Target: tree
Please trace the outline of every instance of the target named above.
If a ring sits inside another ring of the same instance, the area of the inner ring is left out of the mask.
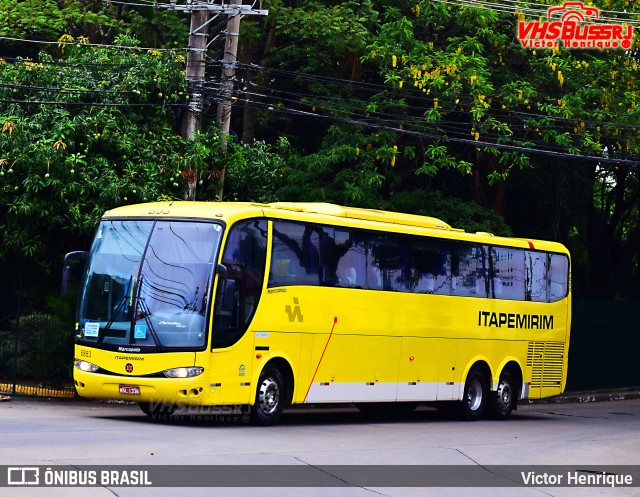
[[[37,62],[27,59],[0,63],[0,187],[0,257],[36,257],[46,265],[65,248],[77,248],[77,241],[91,232],[102,212],[118,205],[180,195],[183,188],[182,172],[190,168],[204,170],[214,147],[215,135],[202,135],[192,142],[181,139],[173,129],[175,109],[184,101],[184,57],[180,52],[93,47],[79,43],[61,46],[59,56],[42,53]],[[120,35],[115,41],[120,45],[135,46],[138,42],[132,38]],[[62,240],[64,247],[50,242],[52,237]]]
[[[152,47],[171,46],[185,46],[187,37],[187,22],[179,13],[168,10],[161,10],[150,4],[118,2],[96,2],[84,0],[68,0],[64,2],[57,2],[50,0],[0,0],[0,36],[16,38],[31,38],[45,41],[54,40],[66,34],[76,38],[84,36],[92,43],[111,44],[119,34],[134,34],[146,46]],[[25,56],[24,44],[18,42],[14,45],[20,55]]]
[[[238,101],[246,105],[242,124],[236,115],[236,128],[243,126],[242,140],[249,141],[256,136],[273,142],[279,134],[286,136],[292,146],[285,168],[286,183],[276,194],[281,199],[323,200],[352,205],[394,208],[393,196],[408,189],[418,193],[407,198],[420,199],[419,190],[434,188],[433,172],[445,167],[435,163],[443,147],[428,150],[436,157],[426,157],[428,143],[423,139],[402,132],[403,123],[414,100],[420,105],[423,96],[408,93],[406,89],[385,85],[385,73],[369,54],[370,47],[381,37],[380,33],[391,25],[392,12],[383,20],[379,13],[385,2],[343,2],[337,5],[330,2],[308,1],[288,7],[277,1],[264,5],[271,10],[268,17],[243,24],[245,35],[242,41],[244,60],[248,57],[257,65],[244,66]],[[424,205],[407,202],[401,204],[413,212],[424,211]],[[465,171],[470,168],[463,162],[461,169]]]
[[[580,214],[564,205],[564,231],[555,233],[555,238],[572,244],[583,243],[589,255],[589,294],[610,297],[630,286],[624,281],[637,280],[640,240],[639,199],[637,158],[640,154],[640,136],[637,132],[640,116],[637,105],[638,50],[571,50],[565,49],[529,50],[513,42],[517,21],[524,18],[523,12],[508,13],[447,3],[421,2],[396,2],[382,11],[383,22],[369,46],[369,56],[378,66],[388,84],[398,89],[396,98],[404,104],[405,120],[415,123],[413,128],[432,137],[424,152],[425,165],[415,171],[439,176],[443,169],[456,169],[468,176],[475,201],[506,215],[508,196],[506,179],[518,171],[539,170],[549,163],[564,169],[557,177],[574,176],[577,180],[565,189],[572,191],[569,198],[581,199],[584,203]],[[623,2],[609,2],[605,8],[624,10]],[[526,227],[510,216],[519,231]],[[546,229],[527,226],[534,233]],[[570,223],[565,222],[572,211],[575,216]],[[559,213],[544,212],[551,219]]]

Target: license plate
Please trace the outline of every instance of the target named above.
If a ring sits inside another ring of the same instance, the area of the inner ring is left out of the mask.
[[[133,395],[140,395],[140,387],[138,386],[125,385],[121,385],[120,384],[119,389],[120,394]]]

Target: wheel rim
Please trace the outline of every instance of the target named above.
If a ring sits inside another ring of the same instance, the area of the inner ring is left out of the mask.
[[[497,403],[499,410],[503,412],[507,411],[510,407],[512,402],[512,391],[510,383],[502,381],[499,385],[497,391]]]
[[[280,389],[278,383],[271,378],[266,378],[261,385],[258,399],[261,410],[266,414],[270,415],[277,411],[279,403],[280,393]]]
[[[466,399],[468,407],[471,411],[477,411],[480,407],[482,403],[483,397],[483,392],[482,385],[479,379],[475,378],[471,381],[469,386]]]

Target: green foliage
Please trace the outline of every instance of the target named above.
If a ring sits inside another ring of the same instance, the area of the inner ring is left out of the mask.
[[[233,145],[233,152],[226,158],[225,189],[228,193],[224,200],[237,201],[248,201],[266,203],[278,201],[277,192],[282,185],[286,158],[291,152],[290,145],[285,138],[281,138],[273,148],[264,142],[256,142],[251,145]]]
[[[474,233],[479,231],[492,233],[501,236],[513,236],[512,230],[495,211],[484,208],[476,204],[451,196],[446,196],[437,191],[431,192],[423,190],[415,190],[396,194],[387,202],[383,203],[383,208],[394,211],[412,213],[435,217],[443,220],[453,227]]]
[[[272,0],[263,2],[270,16],[247,16],[242,20],[240,60],[252,65],[239,68],[232,124],[244,144],[230,144],[226,153],[221,152],[216,131],[207,127],[190,142],[177,136],[174,125],[176,105],[185,104],[184,59],[179,53],[85,47],[82,43],[49,48],[36,59],[0,65],[0,99],[15,102],[0,104],[0,194],[0,257],[23,255],[40,257],[62,250],[50,243],[52,233],[70,243],[86,238],[102,211],[117,205],[161,198],[183,198],[188,190],[202,200],[216,198],[222,169],[226,169],[224,199],[261,201],[284,200],[324,201],[434,215],[469,231],[511,232],[491,210],[505,217],[515,234],[538,235],[570,243],[595,286],[610,296],[623,278],[627,289],[637,280],[640,240],[638,168],[627,165],[580,161],[579,155],[628,158],[640,156],[640,111],[637,106],[638,44],[626,51],[524,49],[514,37],[521,14],[426,0],[374,1]],[[66,33],[127,46],[185,46],[185,20],[175,13],[133,5],[40,2],[0,0],[0,35],[58,37]],[[613,0],[597,7],[620,12],[628,7],[623,0]],[[559,157],[542,156],[525,151],[543,149],[559,153]],[[217,88],[204,87],[205,96],[216,96]]]
[[[0,258],[11,256],[38,257],[41,263],[48,264],[46,256],[58,255],[60,248],[49,243],[50,234],[85,236],[91,231],[104,211],[123,203],[150,201],[162,196],[181,197],[184,187],[180,169],[191,167],[201,170],[206,166],[198,161],[203,146],[213,146],[213,140],[184,141],[173,130],[173,104],[184,100],[184,58],[179,53],[90,47],[82,44],[65,46],[64,54],[55,58],[44,52],[37,62],[26,60],[0,64],[0,98],[8,101],[0,106],[0,200],[4,208],[0,213]],[[130,44],[135,41],[121,36],[117,41]]]
[[[93,43],[111,43],[118,34],[133,33],[147,46],[184,46],[187,38],[187,20],[179,13],[167,10],[161,10],[151,5],[146,7],[141,4],[130,3],[90,2],[83,0],[67,0],[63,2],[57,2],[50,0],[0,0],[0,36],[24,38],[31,37],[46,40],[55,40],[64,35],[76,37],[84,36]]]

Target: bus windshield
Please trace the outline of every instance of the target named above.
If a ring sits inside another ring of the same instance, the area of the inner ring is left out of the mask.
[[[121,220],[103,220],[96,233],[89,255],[79,307],[77,338],[82,341],[108,346],[151,347],[159,349],[202,348],[206,342],[206,319],[215,260],[222,233],[221,224],[186,221]]]

